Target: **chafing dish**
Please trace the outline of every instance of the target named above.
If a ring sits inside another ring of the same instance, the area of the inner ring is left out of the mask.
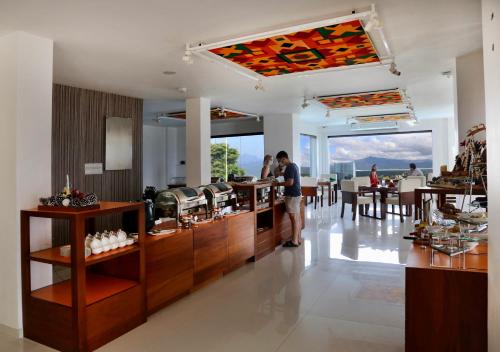
[[[215,208],[223,208],[232,205],[236,204],[236,195],[233,191],[232,186],[227,183],[221,182],[219,183],[214,183],[203,187],[203,191],[207,200],[209,209],[212,210]]]
[[[241,183],[252,183],[257,181],[257,178],[254,176],[234,176],[234,182]]]
[[[200,209],[204,209],[206,216],[208,213],[207,200],[202,189],[193,187],[181,187],[178,188],[161,191],[157,194],[155,201],[155,206],[158,211],[163,213],[162,216],[176,218],[179,222],[179,217],[182,215],[196,213],[200,211]]]

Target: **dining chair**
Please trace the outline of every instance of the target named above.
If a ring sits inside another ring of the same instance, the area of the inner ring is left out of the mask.
[[[386,204],[392,206],[392,212],[386,211],[388,213],[400,216],[400,221],[404,222],[403,216],[411,216],[415,202],[415,198],[414,194],[415,188],[421,187],[421,179],[412,178],[408,178],[399,181],[397,193],[395,193],[395,196],[386,198]],[[399,211],[397,214],[394,210],[394,205],[397,205]],[[403,206],[407,206],[407,212],[405,215],[403,210]]]
[[[370,177],[368,176],[360,176],[356,177],[351,178],[356,181],[358,185],[358,186],[365,187],[370,187],[371,185],[370,181]]]
[[[407,179],[415,179],[420,180],[421,183],[419,187],[425,187],[427,184],[427,180],[426,176],[408,176]]]
[[[315,210],[319,199],[321,207],[323,207],[323,194],[322,187],[319,187],[318,182],[318,178],[314,177],[309,177],[305,176],[301,178],[301,187],[303,187],[302,192],[304,197],[306,197],[306,205],[307,203],[307,197],[314,197],[314,208]]]
[[[357,210],[359,206],[360,215],[364,215],[369,211],[369,207],[373,200],[373,197],[367,196],[362,195],[359,191],[359,185],[357,180],[353,179],[351,180],[342,180],[341,183],[342,201],[341,216],[343,219],[345,207],[345,204],[351,204],[352,210],[352,220],[356,219]]]
[[[332,204],[337,202],[337,194],[339,185],[338,184],[337,174],[335,173],[331,173],[333,174],[321,174],[320,177],[320,181],[323,181],[332,183],[334,184],[329,187],[322,186],[321,185],[323,194],[324,196],[326,190],[329,201],[328,205],[330,206]],[[330,194],[327,193],[330,192]]]

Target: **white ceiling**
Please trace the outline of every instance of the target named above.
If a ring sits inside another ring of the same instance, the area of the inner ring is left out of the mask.
[[[181,59],[186,42],[210,41],[263,31],[332,16],[338,13],[366,7],[373,2],[362,0],[255,0],[251,1],[231,0],[144,0],[89,0],[81,1],[53,0],[0,0],[0,35],[19,30],[54,39],[55,44],[54,69],[55,82],[154,100],[147,104],[145,118],[151,118],[154,111],[183,109],[182,99],[186,97],[204,96],[212,98],[212,106],[223,106],[259,114],[299,112],[304,120],[325,125],[325,110],[317,103],[303,111],[300,107],[303,96],[338,94],[400,87],[407,89],[419,118],[451,117],[453,113],[453,80],[442,76],[440,72],[454,69],[454,57],[481,48],[481,12],[479,0],[386,0],[374,1],[383,24],[386,36],[402,75],[398,77],[391,74],[383,66],[317,74],[306,77],[281,77],[264,79],[265,91],[254,91],[255,82],[217,64],[198,59],[193,65],[185,65]],[[396,112],[393,107],[335,111],[330,122],[344,123],[346,116]],[[177,75],[167,76],[161,73],[166,70],[176,71]],[[187,87],[187,95],[178,91],[178,87]]]

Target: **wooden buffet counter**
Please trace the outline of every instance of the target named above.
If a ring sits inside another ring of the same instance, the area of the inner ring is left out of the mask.
[[[144,203],[102,202],[100,209],[73,213],[32,209],[21,212],[21,244],[23,296],[23,313],[24,333],[26,337],[63,351],[90,351],[97,348],[146,321],[146,317],[179,298],[202,287],[250,261],[254,261],[272,251],[291,235],[291,224],[282,201],[272,198],[267,206],[246,210],[188,229],[177,229],[172,233],[155,236],[145,235]],[[125,213],[136,218],[139,242],[131,246],[84,258],[84,234],[94,231],[94,218],[104,215]],[[59,247],[30,252],[30,217],[65,218],[71,222],[71,257],[62,257],[59,252]],[[31,260],[71,268],[71,279],[50,285],[36,290],[32,290],[30,276]],[[264,230],[257,226],[259,220],[263,222]],[[256,188],[251,188],[252,194],[256,194]]]
[[[406,269],[406,296],[405,351],[410,352],[452,351],[456,352],[477,351],[487,351],[487,271],[488,253],[487,244],[480,244],[466,255],[465,265],[466,269],[462,269],[463,265],[459,256],[454,256],[450,264],[450,256],[435,251],[433,265],[431,265],[431,247],[422,248],[415,244],[410,247]]]
[[[147,304],[149,315],[175,300],[219,278],[250,260],[254,257],[254,213],[249,211],[244,211],[239,214],[226,216],[221,220],[217,220],[188,229],[177,229],[174,233],[156,236],[146,236],[146,270]]]

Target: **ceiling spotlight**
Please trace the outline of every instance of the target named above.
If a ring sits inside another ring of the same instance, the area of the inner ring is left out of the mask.
[[[182,58],[183,61],[187,64],[193,64],[194,62],[191,51],[187,50],[186,50]]]
[[[303,102],[301,106],[304,110],[305,109],[311,104],[308,101],[304,95],[304,97]]]
[[[330,109],[328,109],[326,113],[325,117],[328,118],[331,116],[330,111]]]
[[[364,26],[364,28],[366,32],[370,32],[373,30],[378,30],[382,28],[381,23],[376,12],[372,12],[369,19]]]
[[[398,76],[402,75],[401,74],[401,72],[397,70],[397,68],[395,62],[393,62],[390,64],[389,71],[390,72],[395,75]]]
[[[178,91],[185,94],[186,92],[187,94],[187,88],[183,87],[181,87],[177,88]]]
[[[254,88],[254,89],[258,91],[261,90],[259,91],[264,91],[265,89],[263,85],[262,80],[259,79],[257,83]]]

